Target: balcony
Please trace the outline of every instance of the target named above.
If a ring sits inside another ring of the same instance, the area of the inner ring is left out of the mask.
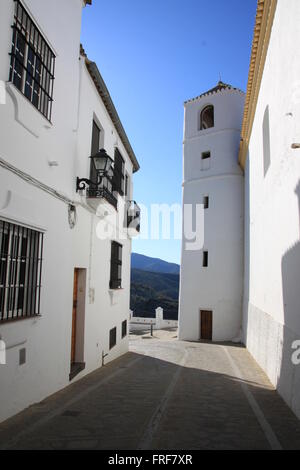
[[[101,205],[108,203],[117,210],[117,199],[113,192],[113,184],[114,170],[112,165],[113,161],[106,153],[105,149],[101,149],[94,155],[90,157],[91,161],[90,168],[90,179],[77,177],[76,188],[76,192],[86,190],[87,203],[96,210]]]
[[[110,204],[117,210],[117,198],[116,198],[111,190],[103,185],[91,184],[89,188],[86,190],[86,194],[88,201],[89,203],[89,201],[93,203],[93,205],[101,203],[100,199],[104,199],[106,201]]]
[[[137,236],[140,232],[140,224],[141,210],[136,201],[128,201],[126,206],[127,212],[127,216],[126,218],[128,233],[130,237]]]

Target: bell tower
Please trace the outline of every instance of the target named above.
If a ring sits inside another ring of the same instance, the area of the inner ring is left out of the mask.
[[[234,339],[239,333],[242,321],[243,255],[243,175],[238,163],[238,155],[245,94],[242,91],[220,81],[217,86],[195,98],[185,102],[183,159],[184,163],[183,190],[183,210],[186,205],[203,205],[204,243],[200,249],[190,249],[191,244],[187,242],[185,226],[183,226],[179,310],[179,340],[196,340],[200,339],[218,341]]]

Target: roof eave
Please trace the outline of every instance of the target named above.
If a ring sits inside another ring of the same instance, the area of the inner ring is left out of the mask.
[[[245,101],[244,113],[242,125],[240,146],[239,155],[239,161],[240,165],[244,170],[246,161],[249,143],[253,125],[263,72],[274,18],[277,4],[277,0],[258,0],[253,40],[248,78],[247,91]]]
[[[81,52],[85,59],[85,63],[88,71],[95,85],[100,96],[111,119],[118,133],[128,155],[133,165],[133,172],[139,171],[140,167],[138,161],[129,141],[111,97],[104,81],[95,62],[90,61],[82,50]]]
[[[245,93],[241,90],[236,87],[233,87],[232,85],[219,81],[217,85],[213,88],[195,97],[185,101],[184,104],[185,105],[189,103],[197,101],[202,98],[208,96],[219,93],[223,93],[225,91],[235,91],[244,95]]]

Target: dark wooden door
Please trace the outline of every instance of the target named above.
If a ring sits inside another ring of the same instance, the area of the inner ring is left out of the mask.
[[[201,323],[200,339],[208,340],[212,340],[212,311],[202,310],[200,311]]]
[[[72,320],[72,326],[71,347],[71,364],[75,362],[76,342],[76,323],[77,305],[78,275],[78,271],[76,268],[74,271],[74,278],[73,295],[73,299]]]

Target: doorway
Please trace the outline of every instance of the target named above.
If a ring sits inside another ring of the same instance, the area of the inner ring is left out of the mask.
[[[73,295],[73,299],[72,316],[72,324],[71,345],[71,366],[75,363],[76,347],[76,334],[77,314],[78,292],[78,270],[76,267],[74,270]]]
[[[212,311],[206,310],[201,310],[200,313],[200,339],[205,340],[212,340]]]
[[[70,380],[78,374],[82,370],[85,368],[84,357],[84,340],[85,318],[85,303],[86,281],[86,269],[76,268],[74,269],[73,288],[72,319],[71,334],[71,343],[70,366]]]

